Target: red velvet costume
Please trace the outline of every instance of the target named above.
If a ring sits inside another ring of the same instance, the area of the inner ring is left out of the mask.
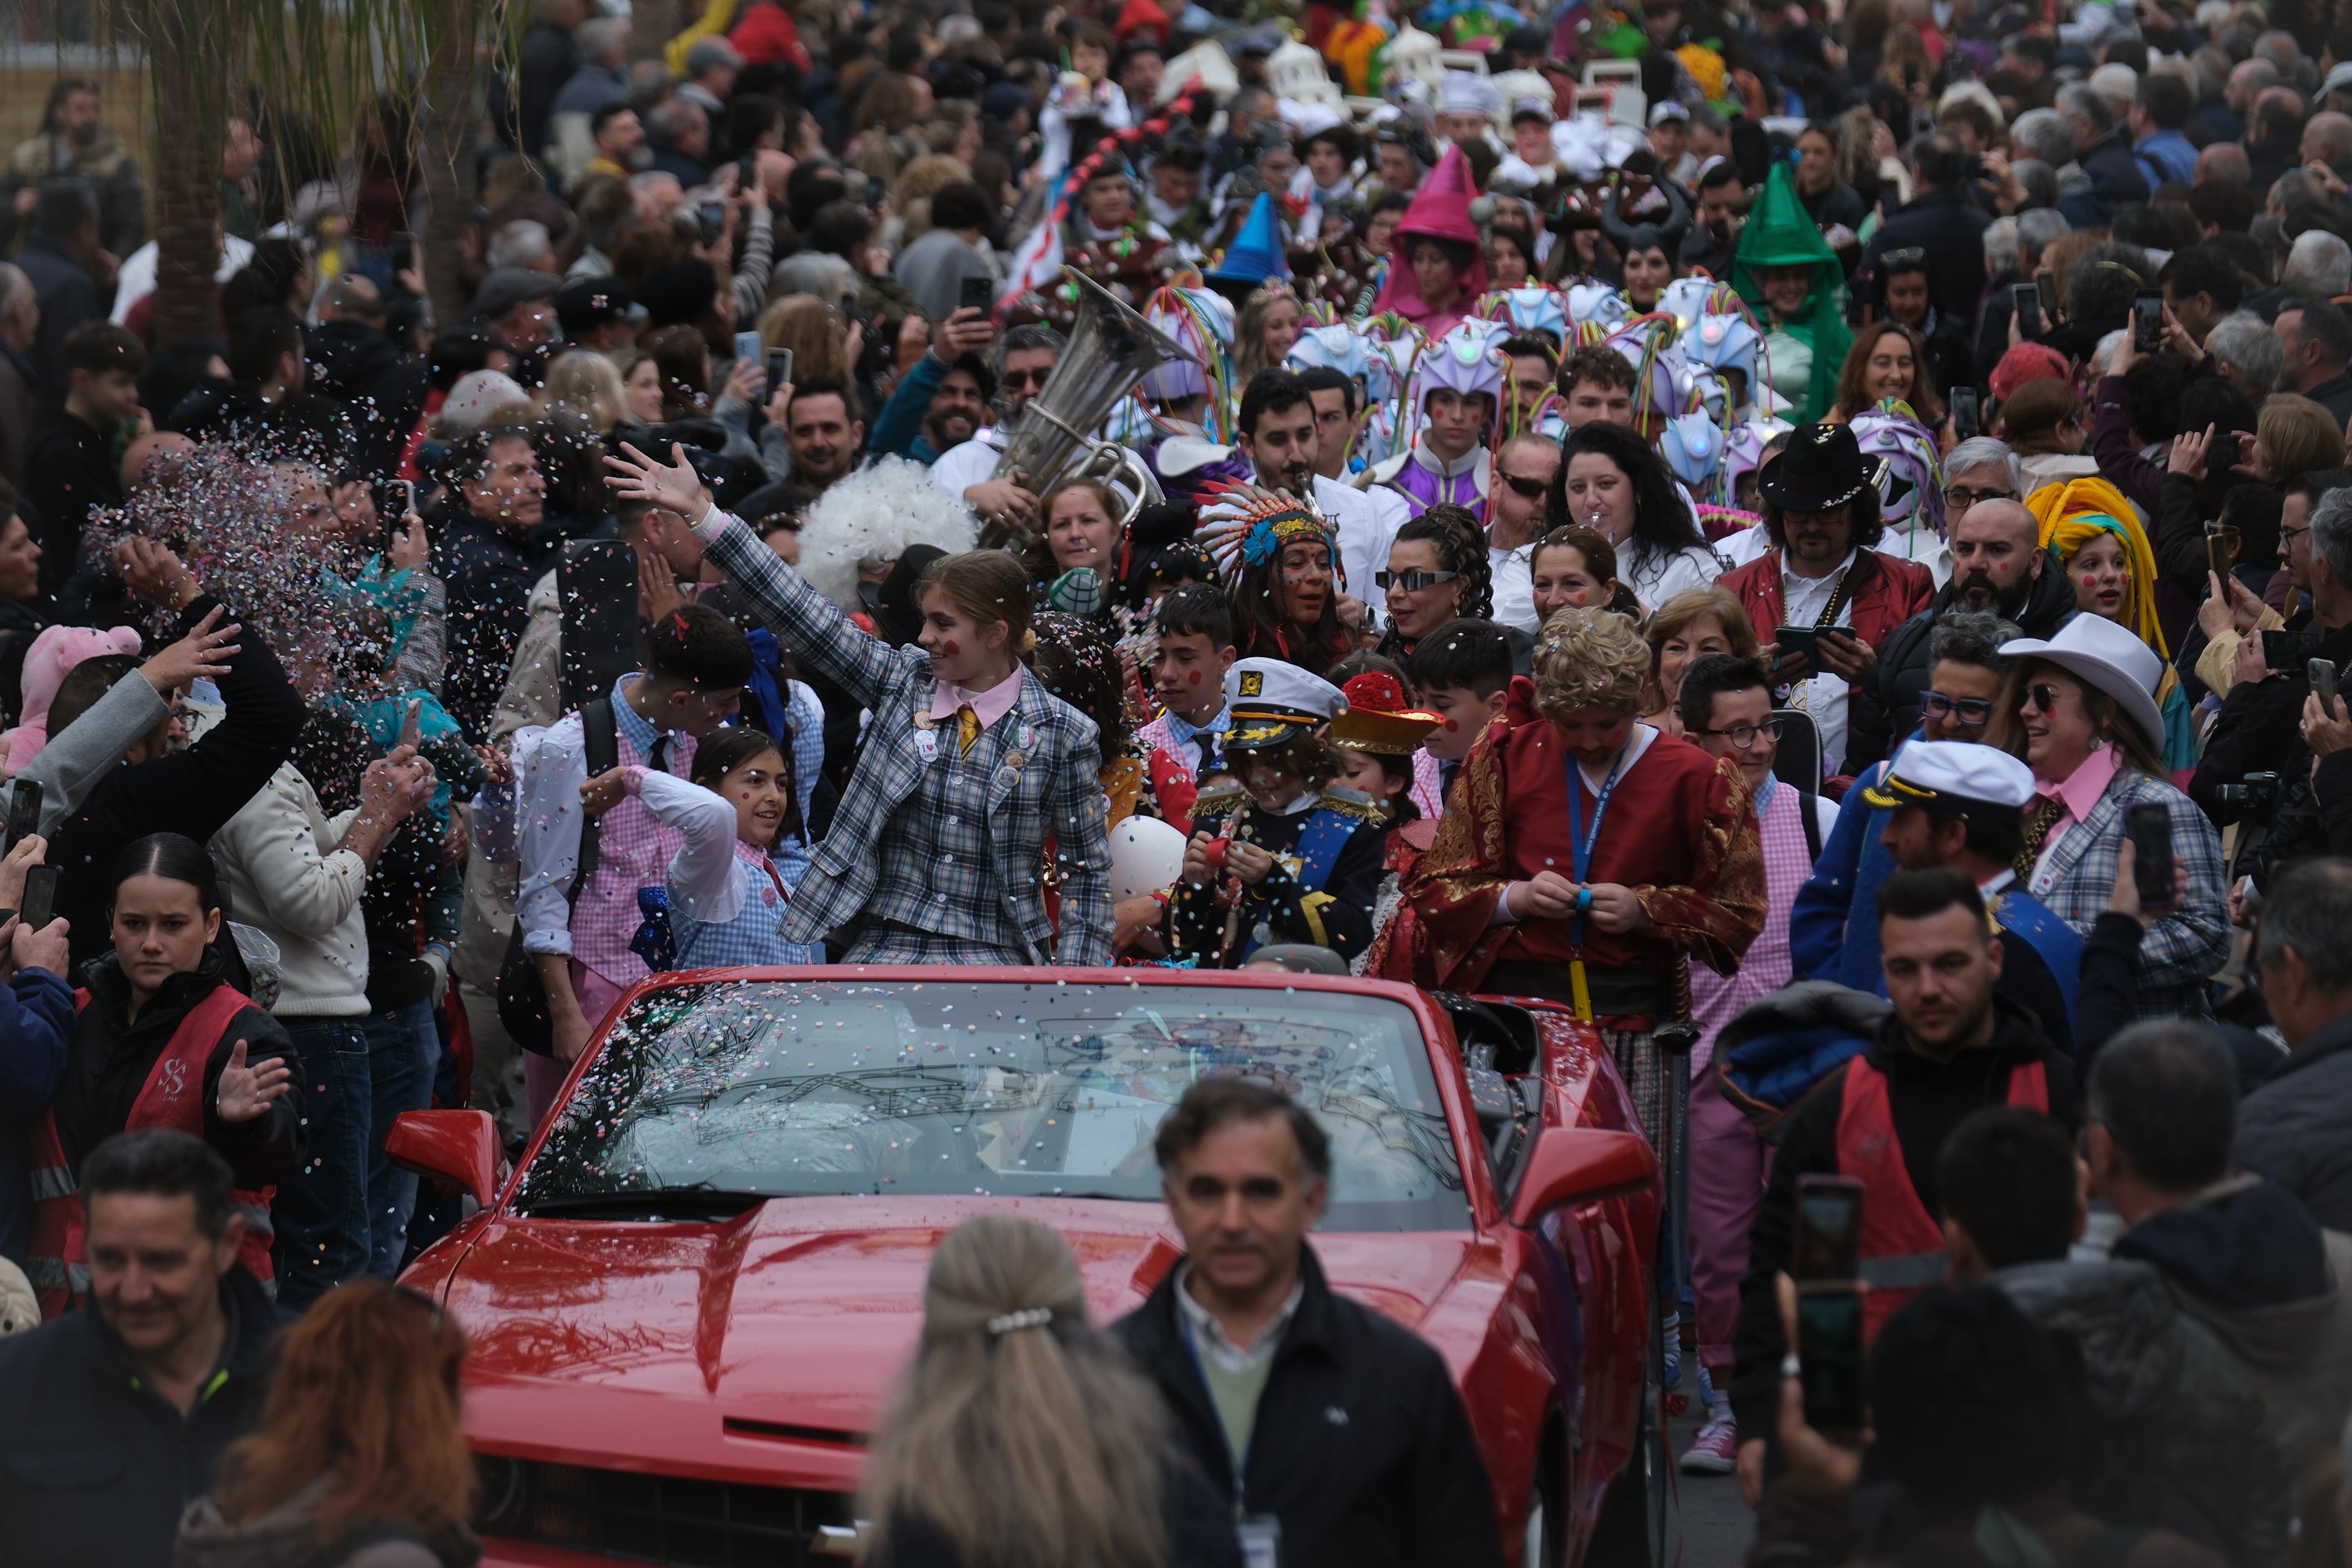
[[[1434,843],[1403,880],[1404,907],[1373,950],[1367,972],[1430,987],[1466,992],[1484,991],[1497,962],[1557,967],[1558,980],[1542,994],[1567,999],[1569,962],[1579,953],[1568,920],[1538,919],[1497,926],[1491,918],[1504,887],[1549,869],[1572,881],[1574,859],[1565,789],[1575,775],[1582,823],[1592,824],[1593,795],[1551,724],[1535,710],[1533,682],[1515,678],[1504,714],[1475,743],[1456,783]],[[1766,900],[1761,848],[1748,790],[1732,763],[1661,733],[1618,780],[1594,845],[1586,880],[1631,887],[1654,925],[1642,933],[1608,934],[1586,919],[1581,955],[1600,991],[1612,971],[1662,983],[1669,997],[1680,952],[1729,974],[1763,925]],[[1595,1012],[1623,1054],[1637,1049],[1660,1016],[1656,1011],[1614,1014],[1596,1000]]]

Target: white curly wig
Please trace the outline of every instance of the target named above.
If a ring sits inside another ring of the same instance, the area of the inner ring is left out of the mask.
[[[800,573],[810,584],[845,611],[858,611],[858,566],[861,559],[894,560],[913,544],[929,543],[955,554],[976,547],[977,520],[964,504],[938,487],[924,466],[902,458],[886,457],[835,483],[810,507],[801,536]]]

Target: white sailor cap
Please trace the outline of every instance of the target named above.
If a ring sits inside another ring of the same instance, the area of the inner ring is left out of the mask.
[[[1873,806],[1892,807],[1947,800],[2021,811],[2036,795],[2034,777],[2026,763],[2005,752],[1983,743],[1923,740],[1911,741],[1901,749],[1882,784],[1864,789],[1864,798]]]

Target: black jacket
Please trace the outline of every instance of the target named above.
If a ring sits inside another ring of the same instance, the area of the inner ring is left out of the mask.
[[[2089,186],[2062,192],[2056,206],[2074,228],[2105,226],[2121,205],[2147,201],[2150,187],[2135,157],[2124,127],[2116,126],[2095,140],[2089,146],[2078,150],[2077,160]]]
[[[1886,757],[1897,738],[1908,736],[1919,726],[1921,698],[1930,680],[1932,633],[1937,617],[1951,611],[1959,599],[1958,581],[1948,583],[1927,607],[1895,627],[1882,641],[1872,675],[1873,703],[1855,704],[1853,710],[1861,721],[1848,748],[1854,756]],[[2065,572],[2053,562],[2046,562],[2015,619],[2026,637],[2048,638],[2075,615],[2074,593]]]
[[[2136,1262],[2054,1260],[2017,1265],[1990,1277],[2021,1309],[2072,1351],[2081,1366],[2087,1426],[2073,1480],[2074,1502],[2105,1521],[2168,1528],[2220,1551],[2238,1568],[2270,1568],[2285,1561],[2294,1505],[2263,1402],[2214,1336],[2181,1311],[2156,1269]]]
[[[121,1131],[156,1061],[186,1016],[226,982],[218,951],[207,948],[197,970],[173,976],[132,1021],[128,1021],[129,985],[111,953],[89,967],[90,1002],[77,1016],[74,1036],[51,1109],[68,1166],[78,1173],[82,1161],[100,1142]],[[239,1039],[247,1042],[249,1065],[280,1055],[292,1061],[291,1045],[281,1024],[258,1005],[247,1005],[210,1047],[203,1078],[205,1141],[227,1160],[240,1187],[257,1188],[279,1183],[293,1165],[298,1137],[296,1096],[281,1097],[264,1116],[244,1123],[224,1122],[216,1113],[219,1079]]]
[[[2273,1068],[2267,1082],[2241,1103],[2236,1150],[2241,1164],[2292,1192],[2324,1227],[2352,1233],[2352,1148],[2342,1133],[2352,1116],[2352,1016],[2340,1016],[2303,1040]]]
[[[1234,1511],[1279,1518],[1284,1568],[1379,1568],[1379,1564],[1499,1564],[1501,1550],[1491,1486],[1458,1394],[1444,1361],[1426,1341],[1372,1310],[1332,1292],[1311,1247],[1301,1248],[1303,1297],[1278,1348],[1257,1412],[1242,1487],[1237,1491],[1224,1433],[1185,1338],[1175,1293],[1182,1268],[1171,1268],[1145,1303],[1113,1330],[1168,1401],[1181,1440]]]
[[[76,571],[82,535],[92,509],[120,505],[123,499],[113,433],[96,428],[58,405],[34,419],[29,437],[24,491],[40,519],[37,538],[42,551],[38,578],[43,594],[53,595]]]
[[[361,322],[338,320],[310,328],[304,335],[309,392],[343,405],[359,445],[356,468],[362,473],[390,473],[396,468],[405,442],[422,414],[428,391],[428,365],[422,360],[404,360],[383,330]]]
[[[2295,668],[2255,682],[2240,682],[2225,697],[2187,792],[2217,826],[2226,826],[2248,816],[2244,808],[2221,802],[2220,785],[2242,782],[2249,773],[2270,772],[2279,774],[2278,805],[2266,816],[2267,831],[2258,844],[2250,844],[2242,836],[2230,868],[2231,875],[2252,875],[2258,887],[2266,886],[2270,871],[2293,858],[2326,852],[2327,832],[2322,812],[2315,802],[2310,755],[2301,735],[2300,718],[2310,688],[2306,670],[2299,660]],[[2324,634],[2311,656],[2344,664],[2352,658],[2352,625]]]
[[[16,1568],[153,1568],[170,1562],[181,1513],[214,1486],[223,1449],[259,1424],[277,1316],[262,1288],[240,1267],[225,1279],[221,1290],[230,1323],[217,1383],[184,1415],[154,1391],[141,1385],[127,1350],[94,1310],[68,1313],[34,1331],[0,1340],[0,1408],[11,1413],[0,1428],[0,1560]]]
[[[61,868],[56,912],[70,921],[73,961],[78,968],[108,944],[105,911],[113,890],[106,880],[117,857],[135,840],[157,832],[180,833],[204,845],[234,816],[289,758],[306,718],[305,707],[264,638],[248,629],[239,639],[241,647],[216,683],[226,710],[224,718],[190,748],[134,766],[121,766],[100,780],[81,806],[51,837],[47,863]],[[184,637],[217,603],[204,594],[184,611],[165,643]]]
[[[1888,1078],[1889,1107],[1906,1174],[1927,1214],[1941,1214],[1935,1163],[1945,1141],[1965,1117],[1987,1107],[2006,1104],[2010,1070],[2038,1060],[2044,1066],[2052,1116],[2072,1131],[2081,1121],[2081,1101],[2073,1064],[2053,1047],[2033,1016],[2010,1000],[1995,996],[1995,1030],[1990,1044],[1939,1063],[1912,1049],[1896,1016],[1890,1012],[1864,1058]],[[1837,1134],[1847,1068],[1843,1065],[1820,1082],[1791,1113],[1770,1170],[1767,1192],[1752,1226],[1734,1344],[1736,1371],[1731,1388],[1735,1416],[1743,1432],[1760,1435],[1773,1430],[1777,1415],[1783,1339],[1775,1287],[1775,1275],[1790,1268],[1796,1184],[1801,1174],[1841,1174]]]
[[[1983,233],[1991,222],[1990,215],[1976,207],[1959,187],[1927,189],[1886,218],[1867,245],[1861,270],[1875,277],[1880,258],[1889,251],[1916,247],[1926,249],[1933,309],[1948,320],[1962,322],[1973,317],[1985,287]]]

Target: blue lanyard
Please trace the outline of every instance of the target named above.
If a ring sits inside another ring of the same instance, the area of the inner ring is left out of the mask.
[[[1595,811],[1589,832],[1581,825],[1580,796],[1582,783],[1580,766],[1572,753],[1568,760],[1568,793],[1570,821],[1572,875],[1580,890],[1577,912],[1571,919],[1570,941],[1580,948],[1583,937],[1583,913],[1591,901],[1587,880],[1591,854],[1612,792],[1623,773],[1636,737],[1630,737],[1596,796]]]

